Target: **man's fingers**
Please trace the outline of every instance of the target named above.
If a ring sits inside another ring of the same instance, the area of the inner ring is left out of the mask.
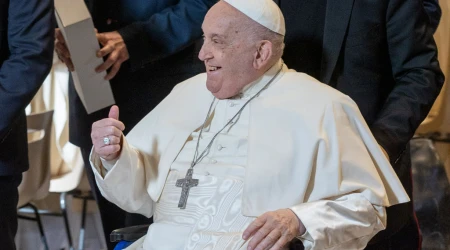
[[[73,61],[72,63],[71,59],[68,59],[65,63],[69,70],[69,71],[73,72],[75,70],[74,68]]]
[[[95,152],[103,158],[107,160],[111,160],[116,158],[121,150],[122,132],[125,128],[124,124],[119,120],[119,109],[117,105],[113,105],[107,118],[97,121],[92,124],[91,136],[92,142],[94,146]]]
[[[115,77],[115,76],[118,72],[120,69],[122,62],[118,61],[116,61],[112,67],[109,73],[105,76],[105,80],[109,80],[108,81]]]
[[[119,107],[117,105],[113,105],[110,109],[108,116],[108,118],[110,118],[115,120],[119,120]]]
[[[74,66],[70,58],[68,58],[62,57],[58,55],[58,57],[60,60],[61,61],[64,63],[69,70],[69,71],[73,72],[74,70]]]
[[[271,250],[282,250],[284,246],[285,246],[293,239],[289,239],[285,236],[281,236],[278,240],[270,249]]]
[[[266,223],[267,217],[265,213],[254,220],[247,228],[243,233],[243,239],[246,240],[252,235],[260,228]]]
[[[113,126],[117,128],[121,131],[122,131],[125,129],[125,125],[120,121],[116,119],[110,118],[106,118],[99,121],[93,123],[92,127],[92,131],[104,128],[105,127]]]
[[[100,58],[101,58],[109,54],[115,50],[115,44],[112,42],[108,42],[105,46],[98,51],[97,52],[96,56]]]
[[[112,136],[105,136],[105,137],[94,140],[93,139],[93,144],[95,148],[99,149],[105,147],[113,145],[121,145],[121,139],[120,137]],[[109,144],[105,144],[104,139],[104,138],[108,138],[109,142]]]
[[[107,139],[108,137],[110,141],[110,145],[120,145],[121,139],[121,137],[113,136],[107,136]]]
[[[113,65],[113,62],[109,60],[106,60],[105,62],[98,66],[95,70],[98,74],[99,73],[105,71]]]
[[[105,147],[113,145],[121,145],[121,137],[113,136],[106,136],[104,137],[94,141],[94,146],[99,149]],[[104,138],[108,138],[109,142],[109,144],[105,144]]]
[[[96,34],[97,39],[101,45],[102,44],[104,47],[108,41],[108,40],[105,34],[103,33],[98,33],[98,30]]]
[[[98,40],[104,47],[97,52],[96,56],[100,58],[108,56],[105,62],[94,69],[98,73],[105,71],[109,69],[108,74],[103,78],[106,80],[110,80],[116,76],[121,67],[121,65],[124,61],[128,60],[129,56],[128,51],[121,35],[116,31],[113,32],[99,33],[96,35]]]
[[[277,230],[272,230],[269,234],[264,237],[259,244],[255,247],[252,249],[259,250],[268,249],[272,248],[280,238],[282,234]]]
[[[122,131],[120,130],[115,126],[107,126],[109,127],[105,127],[105,128],[102,132],[99,137],[103,138],[105,136],[112,135],[120,137],[122,135]]]
[[[74,71],[74,68],[73,63],[70,56],[70,53],[66,46],[62,43],[58,41],[55,45],[55,50],[57,54],[59,59],[68,67],[70,71]]]
[[[117,145],[110,145],[99,148],[95,148],[96,153],[100,155],[101,157],[106,158],[110,155],[119,152],[121,148],[121,146],[116,144]]]
[[[254,233],[253,236],[248,245],[249,249],[253,249],[254,250],[269,234],[273,229],[272,225],[271,225],[267,223],[266,224]],[[260,248],[263,249],[265,248]]]
[[[65,44],[58,41],[57,43],[56,41],[55,48],[58,54],[59,55],[66,58],[70,58],[70,53]]]
[[[299,233],[299,220],[293,211],[289,209],[281,209],[279,210],[265,213],[259,217],[244,231],[243,236],[244,240],[253,235],[253,236],[248,245],[248,249],[254,250],[273,249],[281,249],[285,245]]]
[[[117,51],[114,51],[114,52],[110,54],[106,61],[102,64],[100,65],[95,69],[97,73],[99,73],[104,71],[110,68],[117,60],[119,55]]]
[[[65,44],[65,40],[60,29],[58,28],[56,29],[55,30],[55,37],[58,41],[59,42]]]
[[[110,135],[119,137],[122,135],[122,131],[117,128],[118,127],[112,126],[107,126],[107,127],[95,129],[96,130],[92,130],[91,134],[91,138],[94,140],[104,140],[102,139],[106,136],[110,136]]]

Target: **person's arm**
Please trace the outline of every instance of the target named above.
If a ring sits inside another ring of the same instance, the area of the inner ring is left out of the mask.
[[[356,192],[344,195],[321,199],[316,201],[299,204],[288,209],[282,209],[265,213],[257,218],[245,231],[243,235],[244,240],[250,240],[248,245],[254,249],[257,247],[264,249],[272,245],[276,246],[280,249],[285,246],[295,237],[301,240],[306,250],[315,249],[328,249],[333,250],[348,249],[363,250],[371,238],[377,233],[385,228],[386,224],[386,214],[384,206],[373,205],[363,194]]]
[[[386,212],[383,206],[372,205],[362,194],[355,193],[312,202],[290,208],[297,216],[306,229],[305,233],[298,237],[303,243],[305,250],[312,249],[328,249],[333,250],[348,249],[352,249],[356,250],[365,248],[372,237],[380,231],[385,229],[386,225]]]
[[[111,109],[108,118],[95,122],[92,126],[92,130],[91,135],[93,147],[90,157],[90,161],[98,187],[104,197],[124,210],[133,213],[138,213],[148,217],[152,216],[154,201],[147,191],[148,187],[158,181],[158,178],[165,178],[165,176],[158,176],[158,168],[161,148],[164,148],[164,142],[159,141],[158,134],[152,132],[156,125],[161,114],[165,113],[167,106],[171,105],[181,92],[182,84],[177,84],[169,95],[148,114],[128,133],[127,137],[123,136],[123,131],[126,125],[119,121],[119,108],[114,105]],[[110,143],[106,146],[103,141],[106,136],[110,139]]]
[[[310,178],[311,193],[307,195],[308,201],[291,208],[306,228],[306,233],[299,237],[302,241],[306,249],[363,249],[374,235],[386,228],[386,217],[385,206],[396,204],[398,200],[407,201],[407,196],[398,178],[373,137],[354,103],[348,99],[329,105],[323,119],[322,133],[323,137],[317,151],[315,169]]]
[[[125,137],[123,136],[120,157],[114,160],[115,162],[111,169],[106,173],[99,155],[93,150],[91,154],[90,159],[97,185],[102,194],[106,199],[115,204],[124,210],[131,213],[138,213],[150,218],[153,213],[153,201],[147,191],[146,178],[146,165],[145,158],[136,150],[129,145]]]
[[[393,76],[396,82],[371,128],[374,135],[378,142],[387,152],[392,162],[397,160],[405,149],[406,145],[430,110],[442,87],[444,80],[437,58],[437,50],[431,31],[427,28],[428,22],[421,0],[390,0],[386,17],[387,41]]]
[[[260,217],[248,227],[255,236],[248,245],[256,246],[253,241],[259,241],[255,228],[254,224],[259,225],[259,231],[264,231],[264,227],[272,228],[263,224],[269,223],[282,224],[281,228],[288,228],[299,223],[300,227],[296,235],[303,243],[306,250],[311,249],[364,249],[371,238],[386,227],[386,216],[385,207],[409,201],[408,197],[395,173],[371,133],[356,105],[351,99],[346,97],[327,106],[322,119],[319,134],[322,136],[310,144],[317,149],[310,157],[315,159],[310,173],[305,173],[309,178],[307,193],[302,194],[303,202],[289,208],[298,216],[298,222],[286,219],[276,220],[282,210],[270,212],[271,218],[262,222]],[[278,233],[269,232],[270,238],[274,238],[278,235],[286,235],[286,233]],[[286,221],[291,224],[283,225]],[[265,232],[258,235],[267,235]],[[303,168],[307,166],[297,166]]]
[[[438,0],[423,0],[423,4],[425,11],[427,14],[429,18],[430,25],[431,25],[432,32],[433,34],[436,30],[439,24],[442,14],[442,12]]]
[[[133,70],[141,68],[146,64],[169,56],[185,48],[201,37],[202,33],[201,26],[205,15],[209,8],[217,2],[217,0],[180,0],[179,3],[151,16],[149,19],[143,22],[137,22],[118,30],[125,42],[129,55],[129,62]]]
[[[0,67],[0,143],[2,143],[11,128],[11,124],[15,121],[24,110],[40,87],[50,70],[52,64],[54,40],[54,20],[53,1],[49,0],[11,0],[9,1],[7,40],[9,48],[9,56]]]

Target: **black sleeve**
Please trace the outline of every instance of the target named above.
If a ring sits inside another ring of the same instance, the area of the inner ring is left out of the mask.
[[[433,34],[435,32],[439,24],[442,14],[442,13],[438,0],[423,0],[423,5],[427,14],[429,18],[430,26],[432,30]]]
[[[217,0],[181,0],[175,5],[171,6],[160,12],[153,15],[144,22],[137,22],[118,30],[124,40],[130,55],[129,62],[133,70],[140,68],[146,64],[169,56],[181,50],[202,36],[201,26],[205,15],[209,8],[217,2]]]
[[[9,49],[9,56],[3,63],[0,68],[0,143],[4,139],[13,121],[18,118],[20,114],[29,103],[45,79],[50,70],[52,64],[54,41],[54,7],[52,0],[10,0],[8,12],[8,25],[7,32],[7,38]]]
[[[393,162],[402,154],[406,145],[430,110],[442,87],[444,78],[437,59],[437,50],[429,24],[421,0],[390,0],[386,17],[388,49],[392,67],[392,73],[396,83],[392,91],[389,95],[377,119],[372,126],[372,131],[379,144],[386,150]]]

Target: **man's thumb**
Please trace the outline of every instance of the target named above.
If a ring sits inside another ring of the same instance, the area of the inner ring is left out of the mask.
[[[119,120],[119,109],[117,105],[113,105],[110,110],[108,117],[108,118],[112,118],[118,120]]]

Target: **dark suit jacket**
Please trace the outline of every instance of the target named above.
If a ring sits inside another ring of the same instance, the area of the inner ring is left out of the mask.
[[[0,0],[0,175],[8,175],[19,174],[28,169],[27,141],[25,108],[37,91],[47,75],[52,65],[53,48],[54,42],[53,1],[49,0]]]
[[[427,14],[429,18],[430,25],[433,33],[434,33],[438,26],[442,15],[442,11],[440,7],[439,2],[438,0],[423,0],[423,3],[425,11]]]
[[[94,0],[85,0],[93,18],[95,27],[101,32],[118,30],[124,40],[131,58],[122,65],[118,75],[110,81],[116,102],[120,109],[120,120],[124,122],[126,127],[125,134],[161,101],[172,89],[178,83],[205,70],[202,62],[197,58],[201,45],[201,25],[208,9],[215,4],[216,0],[157,0],[151,1],[153,12],[146,21],[128,23],[122,20],[120,1]],[[107,117],[109,108],[88,115],[85,110],[72,84],[69,84],[70,116],[69,126],[70,130],[70,141],[78,146],[86,148],[91,146],[90,131],[93,122]]]
[[[427,114],[440,91],[444,81],[437,59],[437,51],[428,17],[425,12],[421,0],[328,0],[323,41],[317,41],[302,32],[304,25],[314,25],[315,21],[313,16],[308,19],[304,19],[308,12],[308,1],[292,0],[278,0],[286,19],[286,46],[284,58],[287,65],[291,68],[308,73],[348,95],[356,102],[379,144],[386,150],[397,173],[410,196],[412,192],[408,143],[415,131]],[[406,223],[411,216],[412,208],[410,204],[388,208],[388,229],[381,234],[390,234]],[[310,50],[318,46],[323,48],[321,55],[312,55],[322,58],[320,70],[310,69],[309,64],[313,59],[302,57],[302,52]]]

